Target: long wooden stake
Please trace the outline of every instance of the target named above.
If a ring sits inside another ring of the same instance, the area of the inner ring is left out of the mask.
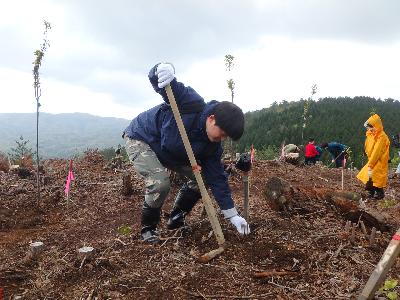
[[[375,245],[376,229],[374,226],[371,230],[371,232],[369,240],[370,246],[374,246]]]
[[[191,165],[198,185],[201,193],[203,203],[205,208],[213,230],[214,234],[219,245],[222,250],[225,245],[225,241],[221,226],[218,220],[215,209],[213,205],[209,196],[201,175],[199,166],[198,166],[191,146],[175,99],[175,98],[171,87],[169,83],[165,88],[174,116],[188,156]],[[211,251],[207,257],[211,259],[222,252],[221,250],[217,251]]]
[[[385,251],[380,261],[376,266],[364,288],[362,292],[357,299],[362,300],[373,299],[374,295],[377,290],[382,284],[388,272],[393,264],[400,253],[400,229],[398,229]]]
[[[344,168],[342,168],[341,175],[341,189],[344,190]]]
[[[243,176],[244,192],[243,212],[243,216],[249,223],[249,179],[248,172],[245,172]]]
[[[360,221],[360,226],[362,231],[365,236],[367,236],[367,231],[365,225],[363,221]]]
[[[355,244],[355,233],[357,225],[356,223],[352,223],[351,232],[350,240],[351,244]]]

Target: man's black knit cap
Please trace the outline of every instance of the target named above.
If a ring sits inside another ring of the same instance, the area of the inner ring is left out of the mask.
[[[244,115],[242,110],[236,105],[228,101],[224,101],[217,104],[214,110],[214,114],[216,122],[216,125],[220,127],[229,137],[236,141],[243,135],[244,129]]]

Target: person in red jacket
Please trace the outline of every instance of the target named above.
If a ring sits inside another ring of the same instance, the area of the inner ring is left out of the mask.
[[[316,158],[319,154],[314,144],[315,144],[315,142],[313,138],[310,138],[308,143],[305,147],[305,164],[308,165],[315,164],[316,162]]]

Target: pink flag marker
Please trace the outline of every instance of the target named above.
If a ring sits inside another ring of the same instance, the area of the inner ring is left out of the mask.
[[[65,191],[64,189],[66,195],[68,196],[70,188],[71,181],[75,180],[74,179],[74,177],[72,169],[72,160],[70,160],[70,162],[68,174],[66,183],[65,187]]]
[[[253,163],[254,159],[254,154],[255,154],[253,143],[251,146],[250,156],[251,160],[251,163]]]

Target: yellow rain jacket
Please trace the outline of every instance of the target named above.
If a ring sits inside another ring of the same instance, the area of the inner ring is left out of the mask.
[[[367,154],[368,160],[367,164],[363,167],[359,173],[358,172],[357,178],[365,184],[367,183],[368,179],[368,167],[372,169],[372,176],[373,186],[379,188],[385,187],[387,185],[388,177],[388,168],[389,150],[390,142],[388,137],[384,131],[382,122],[380,116],[375,114],[369,118],[367,122],[375,129],[374,131],[368,129],[366,133],[365,148],[365,153]]]

